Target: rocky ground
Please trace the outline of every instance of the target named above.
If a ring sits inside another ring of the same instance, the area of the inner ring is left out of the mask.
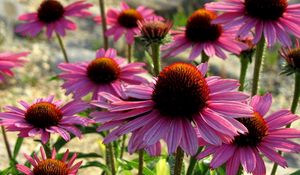
[[[16,1],[4,0],[0,0],[0,51],[13,51],[15,52],[28,51],[32,52],[28,58],[28,62],[23,68],[15,69],[16,76],[8,80],[0,85],[0,107],[7,105],[16,105],[19,100],[31,101],[38,97],[44,97],[52,94],[56,96],[56,99],[61,99],[66,101],[71,99],[64,95],[64,90],[60,89],[61,81],[48,81],[59,72],[55,66],[64,60],[56,39],[47,40],[43,33],[36,38],[24,38],[13,33],[14,26],[18,23],[17,16],[23,13],[35,10],[39,2],[32,0],[20,0]],[[92,18],[77,20],[78,28],[77,32],[70,32],[64,39],[69,57],[72,62],[80,60],[89,60],[94,58],[95,50],[101,47],[101,27],[97,25],[93,22]],[[292,99],[293,85],[293,76],[288,77],[279,75],[281,62],[277,60],[273,63],[270,59],[272,55],[276,54],[278,50],[274,50],[267,55],[261,79],[261,88],[265,91],[271,92],[274,96],[272,111],[282,108],[288,108]],[[172,0],[172,2],[165,0],[133,0],[129,2],[132,5],[145,4],[156,9],[161,14],[169,15],[181,10],[184,10],[180,0]],[[238,78],[239,70],[239,60],[234,56],[231,57],[225,61],[216,58],[211,59],[212,63],[212,70],[226,77],[234,78]],[[65,149],[69,148],[74,151],[89,152],[96,152],[100,153],[97,141],[100,139],[98,135],[86,135],[83,140],[75,139],[66,145]],[[290,168],[286,169],[279,168],[278,174],[283,175],[289,174],[300,167],[300,156],[295,154],[288,154],[284,156],[288,159]],[[0,138],[0,169],[7,167],[8,163],[2,136]],[[40,146],[31,139],[25,139],[21,152],[32,153],[30,152],[37,149]],[[86,174],[99,174],[99,169],[89,169],[87,170],[81,170],[79,174],[85,175]],[[124,49],[122,42],[111,44],[123,53]],[[8,133],[12,148],[17,135],[13,133]],[[247,80],[248,84],[247,89],[249,89],[252,72],[252,64],[249,69]],[[106,0],[107,6],[116,6],[119,0]],[[95,14],[100,13],[97,5],[90,10]],[[178,56],[178,59],[186,58],[186,53]],[[300,122],[294,124],[294,127],[300,127]],[[20,155],[20,162],[24,162],[24,157]],[[272,164],[266,163],[269,170]],[[98,5],[96,0],[89,0]],[[171,63],[174,60],[163,60]],[[130,159],[135,156],[127,156]]]

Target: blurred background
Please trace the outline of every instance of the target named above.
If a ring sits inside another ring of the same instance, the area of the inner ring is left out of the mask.
[[[60,87],[63,82],[51,80],[59,73],[56,65],[64,60],[56,38],[48,40],[43,32],[34,38],[23,37],[13,32],[15,26],[20,23],[17,19],[19,15],[28,12],[32,12],[37,9],[41,1],[33,0],[0,0],[0,52],[7,51],[17,52],[30,51],[31,53],[27,58],[28,62],[24,67],[15,69],[15,78],[9,78],[4,82],[0,83],[0,109],[3,110],[4,105],[16,105],[20,99],[30,102],[34,99],[40,97],[45,97],[53,94],[58,99],[66,101],[71,100],[70,96],[66,97],[63,90]],[[283,108],[289,108],[291,102],[293,90],[294,80],[293,76],[288,77],[280,74],[283,62],[278,53],[279,46],[274,46],[266,52],[261,78],[260,89],[261,93],[267,92],[271,92],[274,98],[271,112]],[[95,56],[95,51],[102,47],[102,34],[101,27],[95,23],[92,17],[82,19],[73,19],[76,21],[78,28],[75,32],[69,32],[63,39],[71,62],[83,60],[92,60]],[[128,0],[129,5],[133,7],[143,5],[154,9],[160,15],[174,22],[174,27],[180,26],[184,26],[187,18],[193,11],[204,6],[202,5],[209,0]],[[226,61],[216,58],[211,59],[211,68],[212,74],[219,75],[225,78],[234,78],[238,79],[240,67],[239,58],[231,54]],[[90,152],[96,152],[102,155],[99,135],[90,134],[85,136],[82,140],[74,139],[63,149],[69,148],[73,151]],[[279,168],[278,175],[286,175],[300,168],[300,156],[295,154],[286,154],[289,164],[289,168],[285,169]],[[2,135],[0,136],[0,169],[6,168],[9,164],[4,145]],[[26,138],[20,152],[30,153],[37,149],[38,143]],[[145,55],[143,45],[137,41],[135,45],[135,51],[134,55],[136,60],[145,60]],[[118,49],[120,55],[125,57],[125,51],[126,45],[120,40],[114,44],[110,39],[110,46]],[[79,174],[86,175],[100,174],[100,170],[96,168],[89,168],[87,169],[81,169]],[[164,64],[176,61],[185,61],[188,53],[184,53],[173,59],[163,60]],[[95,15],[100,15],[99,11],[98,0],[87,0],[95,5],[90,11]],[[118,8],[120,0],[106,0],[106,9],[113,7]],[[252,63],[248,70],[246,88],[249,92],[253,67]],[[12,148],[17,137],[15,133],[8,133]],[[65,5],[74,1],[69,0],[60,0]],[[20,163],[24,163],[23,154],[19,154]],[[131,159],[136,158],[136,154],[131,156],[127,155],[126,159]],[[296,122],[293,126],[299,129],[300,123]],[[273,164],[267,163],[268,171]]]

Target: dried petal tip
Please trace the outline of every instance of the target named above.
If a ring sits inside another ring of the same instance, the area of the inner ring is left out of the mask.
[[[138,26],[141,32],[141,40],[145,42],[147,46],[153,43],[162,44],[166,43],[168,40],[167,41],[167,36],[169,32],[172,27],[172,23],[169,21],[164,21],[158,18],[153,18],[153,19],[145,21],[146,20],[138,21]]]
[[[252,58],[254,54],[256,48],[254,43],[253,42],[253,38],[249,37],[248,37],[244,39],[238,38],[237,40],[240,42],[244,43],[247,47],[241,51],[242,52],[238,55],[242,58],[243,58],[249,59],[250,62],[252,62]]]

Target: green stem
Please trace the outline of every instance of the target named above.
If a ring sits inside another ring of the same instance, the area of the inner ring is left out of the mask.
[[[300,94],[300,73],[298,72],[296,72],[295,75],[295,80],[294,91],[293,100],[291,106],[291,112],[294,113],[295,113],[298,105]],[[271,175],[275,175],[278,167],[278,164],[276,163],[274,163],[271,173]],[[288,128],[292,127],[291,126],[291,124],[289,124],[285,127]],[[282,155],[282,152],[281,151],[277,152],[281,155]]]
[[[257,45],[255,58],[255,62],[253,76],[252,91],[251,95],[253,96],[257,94],[258,89],[259,77],[260,72],[263,58],[263,54],[265,45],[265,40],[263,35],[261,38],[261,39]]]
[[[181,175],[182,168],[183,162],[184,154],[183,150],[179,147],[178,146],[176,153],[175,162],[174,171],[174,175]]]
[[[122,140],[122,142],[120,154],[120,158],[122,159],[125,148],[126,136],[127,135],[123,135]]]
[[[159,75],[161,69],[160,56],[160,44],[155,43],[151,45],[152,57],[154,68],[154,75],[157,76]]]
[[[127,49],[127,55],[128,63],[131,63],[132,61],[132,45],[130,44],[128,44],[128,49],[127,47],[128,51]]]
[[[58,37],[59,44],[61,48],[62,52],[64,56],[65,62],[68,63],[69,63],[69,61],[66,50],[65,49],[63,42],[59,34],[57,33],[56,32],[57,39]]]
[[[187,171],[187,174],[185,175],[192,175],[193,173],[194,168],[197,162],[197,158],[196,160],[198,154],[202,151],[203,147],[199,147],[197,153],[193,156],[191,156],[189,164]]]
[[[107,147],[109,156],[109,161],[111,170],[111,174],[114,175],[116,175],[115,165],[114,160],[114,155],[113,150],[112,143],[108,143]]]
[[[144,152],[145,151],[141,150],[139,152],[139,162],[138,171],[138,175],[143,175],[143,168],[144,156]]]
[[[201,58],[201,63],[204,63],[209,61],[209,56],[208,56],[203,52],[202,51]]]
[[[51,158],[52,154],[50,147],[50,145],[49,141],[45,144],[42,143],[42,145],[45,151],[47,158]]]
[[[2,132],[5,145],[9,159],[9,162],[13,159],[12,154],[10,147],[9,140],[8,140],[6,132],[4,127],[2,125],[1,128]]]
[[[244,91],[245,83],[246,76],[249,60],[249,58],[245,56],[241,55],[240,59],[241,65],[240,74],[240,78],[239,80],[240,84],[239,91]]]
[[[104,0],[99,0],[100,11],[101,17],[102,28],[103,36],[104,48],[106,51],[108,48],[108,38],[105,34],[105,33],[107,29],[106,17],[105,12],[105,7]]]

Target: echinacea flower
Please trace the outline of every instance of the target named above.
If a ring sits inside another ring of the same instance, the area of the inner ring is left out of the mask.
[[[36,152],[32,158],[30,155],[24,154],[25,157],[28,161],[33,167],[32,171],[29,167],[28,167],[24,165],[18,164],[16,166],[18,170],[26,175],[76,175],[78,170],[80,167],[82,163],[82,161],[79,162],[74,165],[74,161],[76,160],[78,154],[74,153],[68,162],[69,152],[69,150],[66,151],[63,156],[61,160],[60,160],[56,158],[57,154],[55,148],[53,148],[51,157],[47,157],[45,151],[43,147],[40,147],[41,158],[38,158]]]
[[[239,26],[239,30],[236,34],[243,38],[254,29],[254,37],[253,41],[256,45],[264,36],[269,46],[273,46],[277,40],[285,46],[290,46],[292,43],[289,34],[296,35],[294,36],[300,37],[300,28],[299,24],[300,6],[299,4],[289,4],[287,0],[222,0],[218,2],[207,3],[205,6],[206,9],[216,11],[225,12],[214,20],[214,23],[220,23],[224,24],[226,28],[230,28],[235,26]]]
[[[286,160],[275,151],[279,150],[285,152],[300,152],[300,145],[288,139],[300,138],[300,130],[289,128],[285,128],[285,126],[300,118],[296,115],[292,114],[289,110],[280,110],[265,117],[264,117],[269,110],[272,103],[272,97],[270,93],[263,96],[254,96],[250,103],[254,110],[253,117],[249,118],[239,118],[238,120],[248,129],[248,133],[243,134],[236,136],[232,142],[218,146],[209,145],[203,152],[199,154],[198,159],[205,157],[210,154],[213,154],[213,158],[210,164],[211,168],[217,168],[226,162],[226,175],[236,175],[236,174],[241,164],[243,168],[247,173],[251,173],[254,175],[262,175],[266,174],[266,168],[263,160],[260,154],[264,154],[267,158],[283,167],[287,167]]]
[[[97,98],[99,92],[108,92],[119,96],[122,92],[122,83],[132,84],[136,84],[145,83],[149,81],[141,75],[147,71],[142,68],[145,64],[143,63],[127,63],[125,59],[117,57],[116,50],[111,48],[106,51],[103,49],[99,49],[96,54],[96,59],[88,62],[72,63],[61,63],[58,67],[63,71],[59,76],[66,81],[62,86],[67,90],[66,93],[67,95],[73,93],[75,98],[80,98],[86,95],[90,92],[94,93],[93,94],[93,99]]]
[[[121,5],[121,10],[115,9],[109,9],[107,13],[107,24],[112,27],[110,27],[106,32],[106,36],[113,36],[115,41],[119,40],[120,37],[124,34],[126,38],[126,42],[131,45],[134,41],[134,35],[139,34],[138,23],[136,23],[140,20],[144,20],[155,17],[154,11],[143,6],[136,7],[138,8],[136,9],[129,7],[123,0],[120,5]]]
[[[164,21],[166,20],[157,17],[153,17],[153,19],[138,21],[138,25],[140,32],[140,37],[143,42],[148,46],[152,44],[164,44],[169,41],[168,40],[167,36],[169,33],[170,29],[171,29],[173,24],[169,21]]]
[[[76,1],[69,5],[65,7],[57,0],[42,0],[42,2],[37,10],[37,12],[29,13],[20,16],[18,20],[26,21],[26,23],[18,25],[15,31],[24,35],[28,35],[32,37],[36,36],[42,29],[44,26],[46,29],[46,33],[49,39],[52,37],[53,32],[55,32],[62,36],[66,36],[66,30],[76,30],[76,24],[67,18],[71,16],[80,17],[90,16],[92,14],[86,10],[91,7],[93,4],[87,3],[83,0],[79,1]]]
[[[128,118],[128,115],[136,116],[136,112],[132,113],[132,112],[125,111],[117,112],[99,111],[95,111],[90,114],[90,115],[96,123],[101,123],[102,125],[97,128],[97,131],[100,132],[107,130],[111,130],[124,124],[131,121],[131,120],[132,119]],[[128,152],[131,154],[139,150],[144,149],[148,152],[149,155],[154,156],[159,156],[161,153],[161,145],[159,141],[158,142],[148,146],[143,142],[143,138],[140,137],[143,135],[137,134],[141,131],[137,130],[132,133],[132,134],[128,143]],[[111,100],[111,97],[118,101],[118,98],[110,94],[103,93],[99,93],[104,95],[100,96],[103,97],[93,101],[91,103],[93,106],[103,108],[107,108],[107,101]],[[130,99],[132,101],[134,100],[131,96]],[[121,96],[126,96],[126,94],[125,94]],[[132,85],[130,86],[134,86],[136,85]],[[126,118],[123,117],[126,116]],[[137,100],[139,99],[134,99]],[[121,99],[120,102],[122,101]],[[144,112],[143,110],[142,113]]]
[[[196,131],[200,133],[206,141],[214,145],[220,145],[224,142],[232,139],[240,133],[244,133],[248,131],[243,125],[235,120],[234,117],[251,116],[253,112],[251,108],[244,102],[249,96],[235,90],[239,87],[238,81],[229,79],[221,79],[217,76],[205,78],[208,64],[202,64],[197,67],[193,65],[185,63],[175,63],[164,68],[157,78],[156,82],[149,86],[143,85],[127,86],[125,92],[129,99],[139,99],[134,101],[128,100],[126,101],[106,93],[99,93],[107,100],[107,104],[101,104],[103,108],[107,109],[113,115],[107,114],[99,115],[98,119],[102,119],[114,124],[126,119],[130,121],[113,130],[103,141],[106,143],[116,139],[122,135],[131,132],[137,132],[137,137],[141,139],[145,145],[152,145],[156,143],[161,139],[165,140],[168,147],[169,153],[173,153],[179,145],[187,154],[193,155],[196,153],[198,146]],[[120,112],[117,116],[113,113]]]
[[[26,61],[26,60],[22,58],[26,57],[29,53],[30,52],[13,53],[9,52],[3,52],[1,53],[0,54],[0,82],[4,80],[4,74],[9,76],[13,76],[14,75],[11,69],[15,67],[21,67]]]
[[[20,103],[24,108],[20,108],[12,106],[5,106],[6,111],[0,113],[0,125],[5,126],[8,131],[19,131],[19,137],[32,137],[36,135],[40,134],[42,143],[47,143],[50,137],[50,133],[57,133],[66,141],[70,140],[70,133],[71,133],[78,137],[81,137],[81,131],[74,125],[78,125],[87,126],[92,120],[83,117],[75,116],[75,114],[84,110],[90,106],[87,103],[79,101],[73,101],[63,105],[61,101],[54,101],[54,96],[50,96],[46,98],[37,98],[31,105],[24,101],[20,101]]]
[[[281,56],[285,59],[287,63],[284,68],[284,72],[283,73],[288,75],[292,74],[296,72],[300,73],[300,47],[299,40],[296,40],[296,44],[294,48],[291,47],[287,48],[282,48],[280,52]]]
[[[192,48],[189,57],[190,60],[195,60],[203,51],[208,57],[216,56],[226,60],[227,57],[224,51],[228,51],[232,53],[239,54],[245,46],[241,43],[235,40],[235,29],[226,30],[219,24],[213,24],[210,22],[218,16],[215,13],[204,9],[199,9],[192,14],[188,19],[185,27],[180,28],[172,33],[174,41],[165,47],[166,52],[164,55],[165,58],[175,56],[180,53],[188,49],[188,48]]]

